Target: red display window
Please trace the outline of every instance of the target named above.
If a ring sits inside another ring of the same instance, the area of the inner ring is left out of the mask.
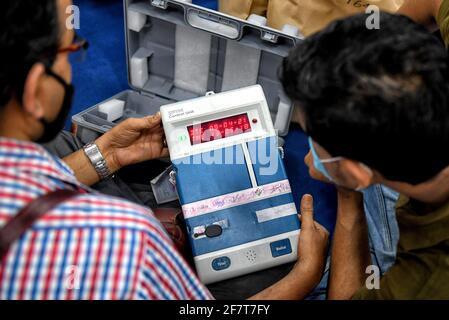
[[[222,139],[246,133],[251,131],[251,127],[248,115],[246,113],[238,115],[197,124],[187,127],[190,138],[191,144],[194,145]]]

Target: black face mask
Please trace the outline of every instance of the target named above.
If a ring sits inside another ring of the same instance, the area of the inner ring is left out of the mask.
[[[46,73],[51,76],[55,79],[64,87],[65,93],[63,103],[60,111],[56,119],[51,122],[46,121],[48,120],[42,119],[40,120],[44,127],[44,132],[42,136],[38,139],[37,143],[47,143],[55,139],[56,137],[63,129],[71,108],[73,100],[74,92],[74,87],[70,84],[66,83],[66,81],[56,74],[49,68],[47,66]]]

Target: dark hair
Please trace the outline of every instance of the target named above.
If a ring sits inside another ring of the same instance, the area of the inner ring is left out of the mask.
[[[307,134],[334,156],[341,156],[361,162],[378,171],[388,179],[416,184],[429,180],[449,165],[449,69],[448,55],[443,45],[423,27],[402,16],[380,13],[380,29],[369,30],[366,26],[367,15],[361,14],[335,22],[322,31],[308,38],[294,49],[284,61],[281,78],[286,92],[305,113]]]
[[[42,62],[48,65],[52,65],[55,59],[60,40],[57,5],[56,0],[42,0],[38,1],[34,0],[4,0],[1,2],[0,17],[0,48],[2,57],[0,60],[0,110],[15,95],[21,101],[23,93],[23,87],[27,76],[32,66],[38,62]]]

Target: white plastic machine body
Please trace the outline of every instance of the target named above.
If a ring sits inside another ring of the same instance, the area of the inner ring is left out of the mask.
[[[161,112],[167,142],[176,174],[177,189],[183,209],[198,275],[205,284],[216,282],[294,261],[297,257],[297,245],[300,226],[296,209],[277,143],[277,137],[263,90],[257,85],[245,88],[163,106]]]

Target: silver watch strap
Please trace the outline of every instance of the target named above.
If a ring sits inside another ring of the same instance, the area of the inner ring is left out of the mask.
[[[95,143],[89,143],[84,147],[84,151],[86,155],[95,169],[101,180],[108,179],[111,175],[111,173],[107,165],[106,161],[100,151],[98,147]]]

